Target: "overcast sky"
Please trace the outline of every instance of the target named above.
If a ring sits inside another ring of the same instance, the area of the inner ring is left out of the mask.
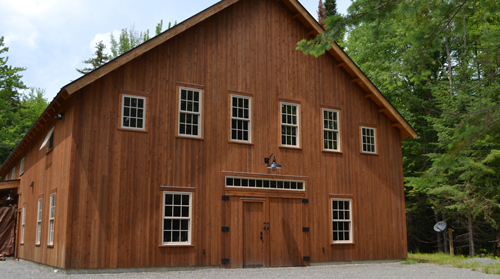
[[[118,34],[121,29],[135,25],[135,29],[139,31],[150,30],[150,35],[154,35],[156,25],[163,19],[165,28],[169,21],[181,22],[201,11],[220,1],[217,0],[163,1],[156,0],[146,1],[118,0],[0,0],[0,36],[4,36],[4,43],[9,49],[7,55],[9,59],[8,64],[17,67],[23,67],[27,69],[22,74],[24,83],[29,87],[37,87],[46,89],[46,97],[50,102],[59,91],[61,87],[81,76],[75,69],[85,67],[82,61],[93,56],[95,43],[102,39],[109,49],[109,36],[111,32]],[[299,0],[306,9],[316,18],[317,14],[318,0]],[[351,2],[350,0],[337,0],[338,12],[345,13]]]

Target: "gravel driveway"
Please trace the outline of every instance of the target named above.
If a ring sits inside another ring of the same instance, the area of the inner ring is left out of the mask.
[[[279,268],[251,269],[212,269],[189,271],[154,272],[134,273],[106,274],[69,274],[67,275],[60,271],[54,272],[54,268],[38,265],[30,262],[7,260],[0,263],[0,278],[11,279],[9,278],[21,279],[34,278],[38,279],[67,277],[72,278],[103,278],[107,279],[146,278],[252,278],[262,279],[263,278],[440,278],[448,278],[453,279],[468,278],[500,278],[499,275],[484,274],[466,269],[451,268],[428,264],[419,264],[405,265],[397,263],[357,264],[335,265],[307,267]]]

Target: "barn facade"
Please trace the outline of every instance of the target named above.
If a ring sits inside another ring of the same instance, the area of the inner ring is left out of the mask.
[[[0,169],[0,189],[15,188],[18,194],[17,254],[20,258],[66,269],[197,266],[219,266],[224,268],[297,266],[328,262],[403,259],[407,253],[401,141],[417,134],[337,45],[318,59],[295,50],[297,42],[324,31],[296,0],[224,0],[64,87]]]

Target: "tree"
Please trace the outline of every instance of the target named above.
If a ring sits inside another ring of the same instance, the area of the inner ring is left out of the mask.
[[[412,231],[409,224],[409,240],[413,238],[422,243],[429,242],[421,236],[431,236],[420,229],[424,222],[433,222],[436,216],[445,216],[458,232],[458,241],[462,241],[472,257],[476,246],[486,247],[488,239],[476,237],[481,233],[492,240],[499,231],[497,222],[500,218],[500,186],[498,153],[500,148],[500,79],[498,66],[500,45],[499,3],[491,0],[465,1],[446,1],[424,0],[420,1],[398,0],[373,1],[358,0],[353,2],[346,16],[335,15],[325,18],[326,32],[309,41],[298,42],[298,48],[307,54],[322,55],[345,29],[349,27],[349,38],[343,45],[345,50],[418,132],[419,138],[403,142],[403,156],[408,217],[409,221],[416,222],[419,229]],[[428,216],[419,216],[424,211]]]
[[[324,24],[322,23],[325,17],[325,8],[323,3],[322,0],[319,0],[318,11],[317,10],[318,18],[318,22],[323,26],[321,27],[325,28]]]
[[[21,80],[22,77],[19,73],[25,70],[25,68],[17,67],[13,67],[7,64],[8,60],[8,56],[0,56],[0,161],[3,162],[11,152],[17,144],[18,138],[16,135],[16,128],[20,120],[18,113],[21,106],[21,102],[18,91],[27,88]],[[3,35],[0,39],[0,55],[7,52],[9,48],[4,46],[4,38]]]
[[[88,64],[91,66],[86,68],[80,69],[76,69],[79,73],[84,74],[85,74],[89,73],[103,65],[107,63],[109,59],[109,58],[105,53],[106,46],[105,45],[102,41],[99,41],[96,45],[95,57],[83,61],[83,63]]]
[[[326,17],[328,17],[338,15],[338,13],[337,9],[336,0],[325,0],[324,4],[325,16]]]

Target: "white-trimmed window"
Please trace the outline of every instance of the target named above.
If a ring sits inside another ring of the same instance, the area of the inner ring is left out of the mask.
[[[43,199],[39,199],[38,202],[37,222],[36,233],[36,239],[35,243],[36,245],[40,245],[41,234],[42,220],[42,205]]]
[[[371,127],[363,127],[362,125],[361,130],[362,150],[363,153],[371,153],[375,154],[377,153],[376,146],[376,129]]]
[[[186,192],[164,192],[162,235],[162,245],[186,245],[191,244],[192,206],[192,193]]]
[[[15,179],[16,175],[15,177],[16,172],[16,168],[14,167],[12,170],[12,179]]]
[[[26,209],[26,205],[24,205],[22,209],[22,215],[21,230],[20,243],[23,244],[24,244],[24,240],[25,224],[25,219]]]
[[[47,134],[46,137],[43,142],[39,150],[41,150],[47,145],[47,146],[46,150],[48,151],[53,148],[54,136],[53,134],[55,127],[52,127]],[[48,145],[46,144],[48,143]]]
[[[305,181],[295,180],[289,180],[267,179],[258,178],[242,177],[226,177],[226,187],[242,188],[251,189],[261,189],[282,190],[286,190],[305,191]]]
[[[352,199],[331,199],[332,221],[332,243],[352,243],[353,240],[352,235]]]
[[[21,160],[20,165],[20,174],[21,176],[24,172],[24,166],[25,158],[24,156]]]
[[[281,146],[299,147],[299,105],[297,104],[286,103],[280,102],[281,110]]]
[[[50,195],[50,204],[49,217],[48,236],[48,240],[47,244],[49,245],[53,245],[54,228],[55,210],[55,203],[56,193],[54,193]]]
[[[182,87],[179,87],[179,112],[178,135],[181,136],[195,137],[200,138],[201,136],[202,112],[202,90]]]
[[[247,97],[234,95],[231,95],[231,141],[242,142],[251,142],[251,97]]]
[[[5,177],[5,180],[9,180],[9,177],[8,172]]]
[[[324,150],[333,151],[340,151],[340,144],[339,121],[339,111],[330,109],[323,108],[323,132]]]
[[[142,97],[133,95],[122,94],[122,115],[121,128],[127,129],[140,130],[145,130],[146,116],[146,97]]]

